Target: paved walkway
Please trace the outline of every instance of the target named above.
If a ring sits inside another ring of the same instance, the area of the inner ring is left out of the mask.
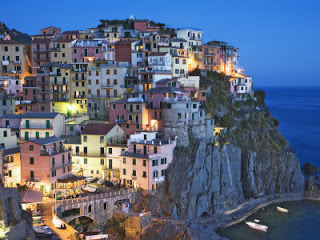
[[[58,229],[53,225],[52,220],[52,209],[54,202],[52,199],[47,198],[43,198],[43,203],[40,204],[40,209],[42,213],[42,215],[41,215],[44,222],[47,226],[49,226],[53,233],[52,240],[66,240],[75,239],[70,237],[74,232],[74,230],[69,226],[68,225],[66,229]]]

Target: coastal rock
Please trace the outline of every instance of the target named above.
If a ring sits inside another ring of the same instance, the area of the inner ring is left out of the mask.
[[[310,175],[318,173],[318,168],[312,164],[308,162],[306,162],[302,168],[307,175]]]

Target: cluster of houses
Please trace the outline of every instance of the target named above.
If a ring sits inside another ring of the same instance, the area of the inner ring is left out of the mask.
[[[173,159],[173,151],[179,139],[173,134],[167,134],[167,126],[186,125],[206,125],[205,105],[207,90],[200,87],[200,77],[188,75],[196,68],[204,70],[221,72],[229,75],[230,91],[236,100],[245,100],[253,97],[252,77],[244,74],[238,70],[239,49],[222,41],[211,41],[203,44],[203,31],[196,29],[188,28],[167,32],[145,19],[130,19],[130,26],[116,22],[109,21],[98,28],[83,30],[61,32],[60,28],[51,26],[40,30],[40,34],[32,36],[31,45],[15,41],[8,35],[0,38],[0,176],[2,182],[7,188],[25,184],[31,189],[40,190],[49,195],[54,192],[77,187],[83,183],[86,176],[119,180],[123,185],[147,190],[155,190],[165,178],[167,168]]]

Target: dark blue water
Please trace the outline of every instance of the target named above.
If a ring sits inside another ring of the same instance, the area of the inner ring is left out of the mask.
[[[290,143],[292,147],[296,152],[302,166],[306,161],[310,162],[320,168],[320,88],[260,88],[266,91],[266,102],[270,109],[272,115],[276,117],[280,123],[280,131]],[[315,240],[320,240],[320,202],[304,201],[298,202],[284,203],[279,205],[289,209],[289,214],[284,214],[276,211],[275,206],[270,207],[256,215],[251,216],[248,220],[260,219],[261,223],[269,226],[269,232],[265,233],[250,229],[244,222],[227,229],[223,230],[220,234],[232,240],[278,240],[286,239],[295,240],[302,240],[306,239]]]
[[[279,127],[281,132],[290,143],[292,147],[296,152],[302,166],[306,161],[310,162],[320,168],[320,88],[262,88],[266,93],[266,103],[269,107],[272,115],[278,119],[280,123]]]

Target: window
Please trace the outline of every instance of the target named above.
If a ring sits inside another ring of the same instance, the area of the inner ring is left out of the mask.
[[[7,131],[4,131],[3,134],[4,137],[7,137]]]
[[[55,177],[56,175],[56,170],[52,170],[54,171],[51,171],[51,177]]]
[[[117,79],[114,79],[114,85],[117,85]]]
[[[99,71],[96,71],[96,76],[99,76]]]
[[[161,176],[165,176],[166,174],[166,169],[162,169],[164,170],[161,170]]]
[[[62,48],[65,48],[65,44],[62,44]]]
[[[136,165],[136,159],[133,158],[132,161],[132,165]]]
[[[73,49],[73,53],[76,54],[77,53],[77,49]]]
[[[99,48],[95,49],[97,55],[99,53],[99,49],[97,49]]]
[[[182,118],[182,114],[180,113],[177,114],[177,119],[181,119]]]
[[[88,89],[88,94],[91,94],[91,89]]]
[[[143,166],[146,166],[146,161],[148,160],[143,160]]]
[[[146,175],[146,173],[147,172],[143,171],[142,177],[144,178],[148,177]]]
[[[123,169],[123,175],[126,175],[126,169]]]
[[[34,163],[34,158],[32,157],[30,157],[30,165],[33,165]]]
[[[179,69],[175,69],[175,74],[179,74]]]
[[[186,59],[183,59],[183,64],[186,64]]]
[[[108,153],[111,154],[112,154],[112,148],[108,148]]]
[[[113,109],[116,109],[116,104],[113,104]]]
[[[33,151],[34,149],[34,145],[30,145],[29,148],[30,151]]]
[[[155,167],[153,166],[158,166],[158,159],[154,159],[153,161],[152,159],[152,166]]]
[[[87,158],[84,158],[84,164],[88,164]]]
[[[4,48],[4,51],[8,52],[6,51],[8,51],[8,47],[6,45]]]
[[[123,158],[123,164],[126,164],[126,158]]]
[[[45,133],[46,137],[47,138],[48,138],[50,134],[51,133],[47,132]]]
[[[107,69],[106,72],[107,75],[110,75],[110,69]]]
[[[93,206],[89,205],[88,210],[89,213],[92,212],[92,207]]]
[[[8,175],[10,177],[12,177],[12,172],[13,171],[9,170]]]
[[[158,153],[157,152],[157,147],[155,145],[154,150],[154,154]]]
[[[177,57],[175,60],[176,65],[177,64],[179,64],[179,59]]]
[[[105,210],[108,209],[108,203],[106,201],[104,204],[104,208]]]
[[[52,168],[56,167],[55,166],[55,158],[53,156],[52,161]]]
[[[196,109],[197,108],[197,104],[193,104],[193,109]]]
[[[83,136],[83,141],[86,142],[87,142],[87,136]]]
[[[114,69],[114,75],[117,75],[117,69]]]
[[[32,180],[33,182],[34,178],[34,171],[30,171],[30,180]]]
[[[167,159],[165,158],[161,158],[161,165],[166,164],[167,164]]]
[[[17,52],[19,52],[19,47],[17,45],[15,48],[16,53]]]
[[[136,110],[139,110],[140,109],[140,105],[136,105]]]
[[[97,86],[99,84],[99,80],[97,78],[96,82]]]
[[[109,159],[109,169],[112,169],[112,159]]]
[[[157,178],[158,176],[158,171],[156,170],[154,171],[153,172],[153,178]]]

